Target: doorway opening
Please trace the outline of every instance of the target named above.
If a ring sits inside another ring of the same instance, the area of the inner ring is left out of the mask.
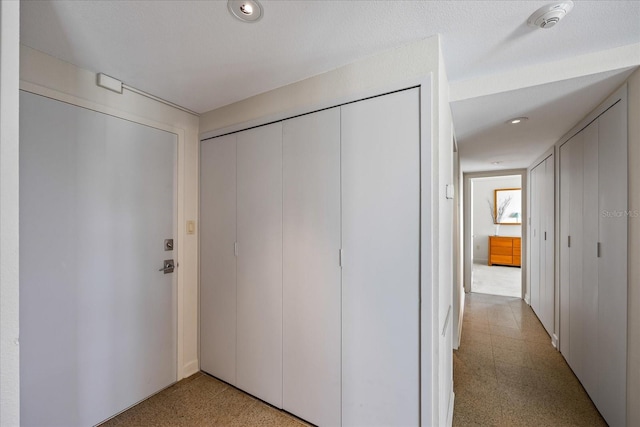
[[[522,298],[522,220],[523,216],[522,193],[522,177],[518,174],[470,178],[470,204],[471,246],[471,292]]]

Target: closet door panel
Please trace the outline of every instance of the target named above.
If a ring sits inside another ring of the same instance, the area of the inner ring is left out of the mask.
[[[285,121],[283,125],[283,316],[283,408],[319,426],[339,426],[341,422],[341,272],[339,264],[339,251],[341,243],[340,176],[340,107]]]
[[[282,123],[277,123],[242,132],[237,134],[237,233],[238,247],[237,270],[237,386],[277,407],[282,407]]]
[[[540,202],[541,204],[540,189],[541,181],[540,164],[530,172],[531,178],[531,251],[530,258],[531,262],[530,281],[530,303],[533,310],[539,312],[540,288],[540,271],[541,267],[540,260]]]
[[[538,238],[539,252],[535,255],[539,258],[538,287],[538,295],[536,307],[533,308],[544,327],[544,312],[545,294],[546,288],[545,284],[546,276],[545,272],[546,264],[545,250],[546,248],[545,234],[546,224],[546,192],[546,165],[543,161],[538,167],[538,195],[539,199],[538,218]]]
[[[559,208],[560,212],[560,223],[559,230],[560,252],[559,274],[560,284],[560,350],[566,360],[570,360],[571,355],[570,346],[569,306],[570,298],[570,249],[569,245],[570,227],[571,175],[572,171],[571,166],[573,152],[572,147],[572,139],[560,147],[559,151],[560,173],[559,179],[560,189],[560,204]]]
[[[544,269],[541,274],[545,276],[542,282],[544,286],[543,298],[541,302],[542,307],[541,311],[543,324],[549,335],[553,337],[554,331],[555,293],[555,270],[554,268],[555,260],[555,183],[554,156],[553,155],[545,160],[545,190],[544,195],[545,199],[544,208],[544,229],[543,236],[544,250],[542,254],[544,257]]]
[[[416,88],[343,106],[342,111],[343,251],[343,342],[342,365],[343,381],[342,420],[343,426],[419,425],[419,198],[419,93]]]
[[[571,171],[570,182],[571,189],[569,207],[571,245],[569,259],[570,291],[569,302],[570,352],[569,364],[579,378],[583,378],[584,364],[585,344],[588,332],[585,328],[585,311],[583,305],[584,298],[583,283],[583,248],[584,244],[583,227],[583,194],[584,186],[583,182],[584,170],[583,148],[584,134],[580,133],[570,141],[572,153],[570,164]]]
[[[236,239],[236,135],[227,135],[201,144],[200,227],[200,267],[200,359],[201,369],[231,384],[236,384],[236,260],[234,250]]]
[[[626,102],[621,100],[598,119],[598,130],[599,150],[598,154],[599,234],[601,249],[598,261],[598,281],[599,285],[598,300],[598,332],[599,340],[598,363],[600,412],[610,425],[625,425],[626,397],[627,323],[627,201],[627,137]]]
[[[583,130],[584,138],[584,146],[583,181],[584,185],[583,212],[583,296],[582,307],[583,313],[582,320],[585,333],[584,338],[584,352],[582,376],[581,380],[586,390],[595,402],[598,398],[597,378],[598,374],[598,359],[597,355],[600,350],[598,339],[598,273],[597,250],[599,217],[598,202],[598,122],[596,121]]]

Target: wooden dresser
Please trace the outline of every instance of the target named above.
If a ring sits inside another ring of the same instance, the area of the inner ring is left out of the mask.
[[[489,246],[488,265],[490,266],[496,264],[502,265],[521,266],[521,237],[493,236],[489,236]]]

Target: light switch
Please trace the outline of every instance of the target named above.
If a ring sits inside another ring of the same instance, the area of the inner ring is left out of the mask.
[[[186,230],[187,234],[194,234],[195,232],[195,221],[191,220],[189,220],[187,221]]]

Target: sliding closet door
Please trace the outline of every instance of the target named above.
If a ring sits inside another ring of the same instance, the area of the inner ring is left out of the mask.
[[[580,132],[560,148],[560,198],[561,202],[560,207],[560,281],[560,350],[579,379],[583,374],[584,343],[586,334],[583,323],[584,314],[582,309],[583,295],[582,270],[583,257],[583,227],[582,223],[583,211],[583,147],[584,133]]]
[[[538,167],[538,194],[539,200],[538,221],[538,238],[539,252],[535,255],[539,258],[538,287],[537,303],[534,310],[542,324],[546,328],[544,316],[546,283],[546,258],[545,254],[546,244],[546,213],[547,207],[546,166],[546,162],[542,162]]]
[[[237,386],[277,407],[282,407],[282,123],[278,123],[237,133],[237,240],[238,244],[237,273]]]
[[[533,310],[539,313],[540,301],[540,285],[541,273],[540,252],[541,248],[540,241],[540,219],[541,205],[540,187],[542,183],[541,170],[542,166],[538,165],[530,171],[531,185],[531,247],[530,258],[531,262],[530,279],[530,303]]]
[[[598,185],[599,201],[598,224],[600,248],[597,277],[599,283],[598,304],[598,334],[599,338],[598,365],[599,402],[595,402],[610,426],[625,425],[626,396],[627,326],[627,197],[627,139],[626,102],[622,100],[612,107],[599,118]]]
[[[560,188],[559,207],[560,214],[559,225],[560,259],[559,268],[560,304],[560,336],[559,349],[568,361],[570,358],[570,329],[569,325],[570,281],[570,247],[569,242],[570,236],[571,180],[572,172],[571,167],[573,151],[571,142],[574,140],[570,140],[560,147],[559,152],[559,165],[560,169],[559,184]]]
[[[581,310],[583,314],[582,321],[585,333],[584,340],[583,368],[581,381],[593,400],[597,400],[598,354],[600,347],[598,340],[598,270],[599,266],[597,258],[598,232],[600,213],[598,209],[598,121],[595,121],[582,131],[584,135],[583,170],[584,195],[583,204],[583,297]]]
[[[543,218],[544,224],[543,239],[542,243],[544,246],[541,256],[545,259],[541,264],[545,266],[540,275],[545,275],[543,280],[541,276],[541,286],[545,287],[541,295],[541,319],[544,326],[550,336],[553,336],[554,332],[555,302],[555,270],[554,268],[555,260],[555,183],[554,156],[552,155],[545,160],[544,165],[544,199],[545,197]]]
[[[584,344],[589,332],[585,329],[583,303],[584,298],[583,269],[583,228],[584,156],[584,132],[581,132],[568,142],[571,152],[569,185],[571,190],[568,194],[569,204],[568,208],[569,214],[569,230],[570,242],[568,263],[569,273],[569,313],[561,312],[561,318],[568,317],[569,325],[569,344],[570,352],[568,361],[578,378],[582,377],[584,368],[583,357],[585,350]],[[565,261],[561,258],[562,262],[566,265]]]
[[[344,426],[419,425],[419,204],[420,200],[419,181],[419,90],[413,89],[342,106],[342,128],[343,284],[342,421]]]
[[[322,426],[339,426],[341,422],[341,271],[339,263],[339,252],[341,241],[340,178],[340,107],[286,120],[283,124],[283,333],[283,408],[314,424]]]
[[[234,249],[236,238],[236,134],[220,137],[201,144],[200,226],[200,363],[201,369],[231,384],[236,384],[236,260]]]

